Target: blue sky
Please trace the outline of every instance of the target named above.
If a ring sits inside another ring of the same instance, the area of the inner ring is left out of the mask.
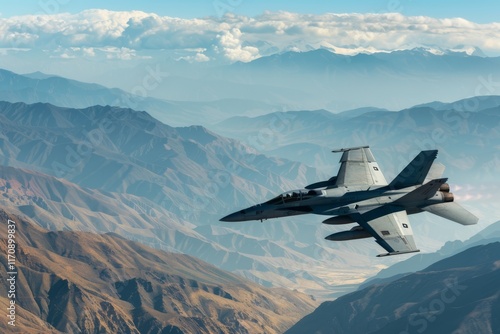
[[[460,17],[479,23],[496,22],[500,21],[500,0],[481,0],[477,1],[455,0],[368,0],[346,1],[327,1],[323,0],[303,1],[277,0],[272,1],[256,0],[209,0],[169,1],[151,0],[147,1],[113,0],[104,1],[90,0],[83,1],[75,0],[26,0],[22,1],[11,2],[0,11],[2,17],[8,17],[27,14],[44,13],[53,14],[63,12],[76,13],[86,9],[95,8],[103,8],[111,10],[138,10],[156,13],[160,15],[188,18],[211,16],[216,16],[222,12],[227,11],[249,16],[259,15],[266,10],[274,11],[283,10],[292,12],[317,14],[326,12],[345,13],[372,13],[399,12],[407,16],[421,15],[439,18]]]

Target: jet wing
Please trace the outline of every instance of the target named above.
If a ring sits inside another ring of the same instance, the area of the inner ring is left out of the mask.
[[[373,156],[368,146],[361,147],[357,147],[335,150],[331,151],[335,153],[343,152],[342,156],[340,160],[341,165],[337,177],[333,186],[343,186],[362,185],[366,186],[377,185],[387,185],[387,182],[383,174]]]
[[[441,203],[427,206],[422,208],[422,210],[432,213],[455,222],[459,223],[463,225],[472,225],[478,223],[478,218],[457,203],[453,202],[446,203]]]
[[[419,252],[416,246],[413,236],[413,232],[406,212],[399,207],[393,206],[382,206],[364,213],[360,213],[350,214],[351,218],[354,220],[374,237],[377,243],[389,252],[388,253],[378,255],[378,257],[391,255],[395,255],[414,252]]]

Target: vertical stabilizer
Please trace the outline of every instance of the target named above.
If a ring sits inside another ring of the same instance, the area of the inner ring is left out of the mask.
[[[429,150],[427,151],[421,151],[398,175],[388,186],[392,189],[399,189],[422,184],[427,176],[435,158],[436,158],[438,150]]]

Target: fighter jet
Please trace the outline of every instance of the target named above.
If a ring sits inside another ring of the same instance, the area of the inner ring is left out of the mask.
[[[407,215],[426,211],[463,225],[470,225],[478,223],[478,218],[455,202],[446,178],[442,178],[445,166],[434,163],[438,150],[422,151],[388,184],[368,145],[364,146],[333,150],[334,153],[342,153],[338,175],[327,180],[306,186],[305,189],[289,191],[267,201],[231,214],[222,218],[223,222],[236,222],[254,220],[260,220],[306,214],[315,214],[329,216],[323,223],[332,225],[357,224],[349,230],[328,235],[325,239],[333,241],[340,241],[372,237],[388,252],[377,256],[396,255],[420,251],[415,244],[412,228]]]

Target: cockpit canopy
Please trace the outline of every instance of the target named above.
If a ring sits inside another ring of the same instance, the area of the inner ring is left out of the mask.
[[[300,190],[294,190],[286,192],[264,203],[267,204],[271,204],[275,205],[293,202],[309,199],[320,195],[323,193],[319,190],[298,189]]]

